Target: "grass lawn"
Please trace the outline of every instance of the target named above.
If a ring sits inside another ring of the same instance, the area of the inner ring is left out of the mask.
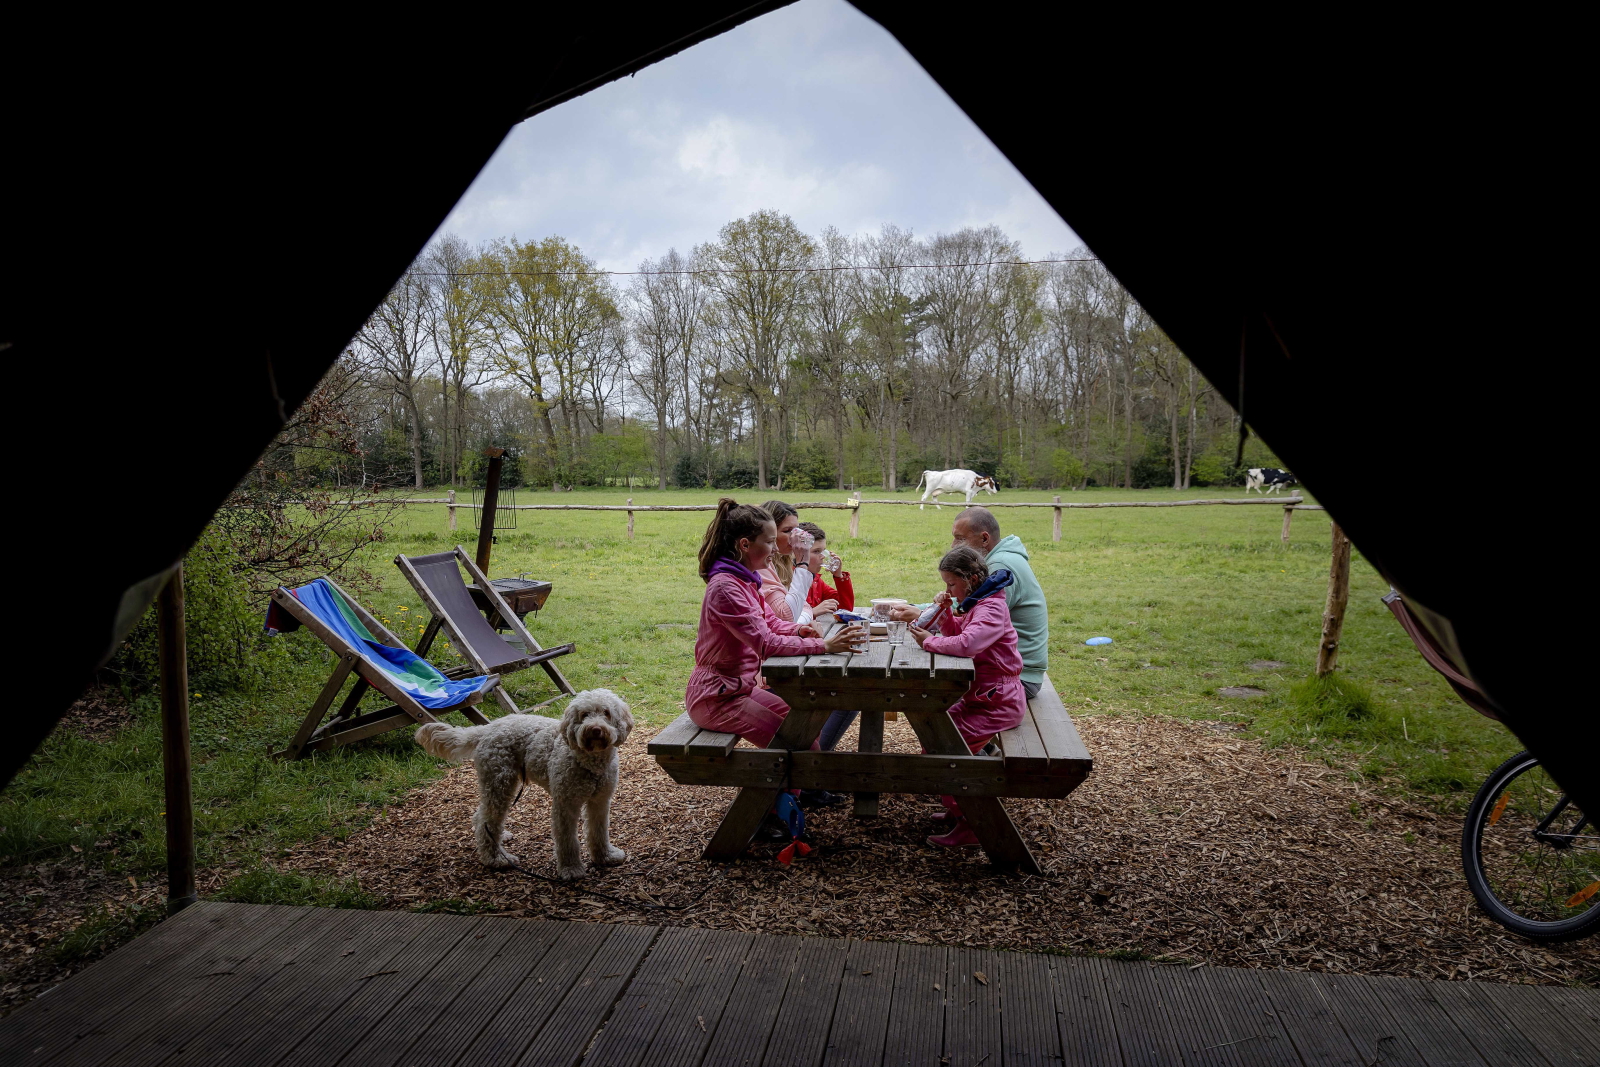
[[[1387,586],[1357,555],[1339,672],[1372,694],[1370,703],[1314,705],[1290,691],[1311,672],[1326,587],[1329,533],[1325,514],[1297,512],[1291,545],[1279,541],[1279,507],[1068,510],[1060,543],[1052,543],[1049,509],[1001,510],[1002,529],[1025,540],[1050,603],[1052,677],[1073,715],[1159,715],[1239,721],[1269,743],[1291,742],[1354,771],[1431,795],[1444,807],[1460,807],[1490,768],[1520,746],[1507,731],[1462,706],[1422,660],[1378,600]],[[528,622],[541,643],[577,642],[578,652],[558,662],[576,687],[612,687],[630,701],[642,723],[659,727],[677,716],[690,667],[701,588],[694,561],[708,513],[640,513],[631,543],[621,513],[520,512],[517,529],[501,533],[490,572],[497,577],[523,573],[556,583],[548,607]],[[193,703],[197,831],[205,892],[310,837],[365,825],[376,808],[440,771],[404,731],[295,764],[277,765],[266,754],[286,741],[332,665],[315,638],[305,631],[286,636],[300,664],[277,692],[251,696],[199,692]],[[130,722],[95,740],[60,729],[0,799],[0,869],[47,861],[91,865],[147,879],[163,865],[159,719],[148,696],[135,704]],[[958,508],[866,507],[858,541],[848,539],[848,512],[808,511],[846,561],[860,596],[897,595],[925,601],[939,588],[935,566]],[[416,635],[425,619],[419,601],[388,560],[396,553],[420,554],[475,541],[470,511],[452,538],[442,505],[409,507],[366,563],[383,585],[367,602],[399,632]],[[1096,491],[1063,494],[1068,501],[1240,496],[1236,490]],[[626,492],[518,493],[518,503],[623,503]],[[537,668],[518,677],[512,689],[529,704],[555,693]],[[708,503],[716,493],[632,491],[636,503]],[[1253,699],[1221,698],[1217,688],[1249,684],[1267,691]],[[1050,500],[1051,493],[1006,492],[995,500]],[[843,493],[789,494],[791,500],[840,500]],[[1088,648],[1082,641],[1097,634],[1114,638],[1111,646]],[[1251,669],[1253,661],[1281,661],[1282,668]],[[753,491],[733,495],[759,503],[766,495]]]

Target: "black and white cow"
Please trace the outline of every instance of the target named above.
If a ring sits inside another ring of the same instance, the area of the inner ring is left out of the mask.
[[[946,493],[952,494],[959,493],[964,494],[966,503],[970,505],[976,493],[981,491],[993,494],[998,491],[994,479],[970,470],[958,469],[943,471],[924,470],[917,484],[918,489],[926,484],[919,510],[924,508],[931,495],[937,509],[939,505],[938,495]]]
[[[1277,468],[1250,468],[1247,472],[1246,490],[1254,489],[1267,495],[1287,486],[1298,485],[1297,479],[1288,471]],[[1263,491],[1263,485],[1270,487]]]

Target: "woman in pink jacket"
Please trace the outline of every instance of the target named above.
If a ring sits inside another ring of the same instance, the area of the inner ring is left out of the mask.
[[[1023,665],[1004,593],[1010,573],[997,572],[993,583],[983,556],[965,544],[948,551],[938,566],[946,588],[935,599],[933,626],[939,633],[912,625],[910,632],[921,648],[933,653],[973,659],[976,674],[966,693],[947,710],[971,751],[978,752],[1001,732],[1020,725],[1027,713],[1026,695],[1020,677]],[[953,795],[940,797],[947,811],[934,816],[938,820],[954,823],[947,835],[928,837],[929,843],[946,848],[980,843],[964,818]]]
[[[699,553],[699,572],[706,586],[695,650],[695,665],[686,690],[686,708],[692,721],[704,729],[737,734],[760,748],[770,743],[790,708],[786,703],[761,685],[760,668],[765,657],[835,653],[846,650],[859,633],[859,626],[840,628],[824,642],[813,627],[780,620],[761,596],[759,571],[767,565],[777,547],[777,526],[763,509],[722,498]]]

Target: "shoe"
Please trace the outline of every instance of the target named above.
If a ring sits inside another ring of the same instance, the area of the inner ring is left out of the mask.
[[[792,839],[788,827],[775,813],[769,812],[755,834],[755,839],[773,842],[786,842]]]
[[[929,815],[930,820],[942,824],[951,825],[959,819],[959,816],[953,816],[952,813],[946,810],[942,810]]]
[[[942,836],[928,836],[926,839],[929,844],[937,847],[948,848],[971,846],[979,845],[979,841],[975,833],[964,819],[959,819],[949,832]]]
[[[1002,750],[997,741],[989,741],[980,751],[981,755],[993,757],[1002,755]]]
[[[800,806],[805,809],[830,807],[845,803],[847,798],[843,795],[825,790],[802,790],[799,799]]]

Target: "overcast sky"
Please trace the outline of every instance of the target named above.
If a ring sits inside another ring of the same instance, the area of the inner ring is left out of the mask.
[[[474,243],[511,235],[526,241],[560,234],[609,270],[634,270],[641,260],[714,239],[722,224],[765,207],[787,213],[809,234],[831,224],[850,234],[866,233],[892,222],[924,236],[968,226],[997,225],[1020,242],[1029,259],[1074,249],[1081,243],[1053,210],[889,34],[842,0],[802,0],[518,125],[442,227]]]

